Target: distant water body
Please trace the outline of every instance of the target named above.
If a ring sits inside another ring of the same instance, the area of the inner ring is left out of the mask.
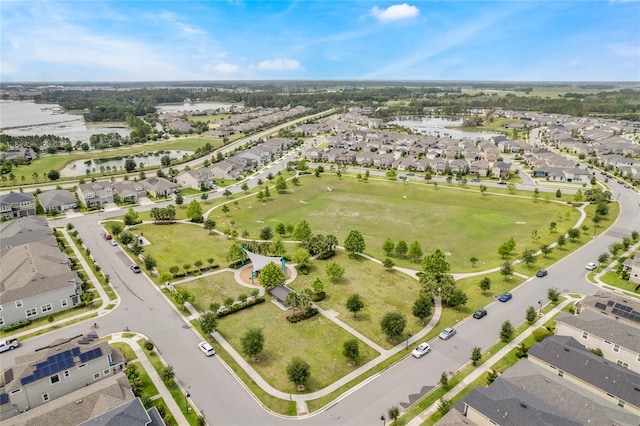
[[[94,134],[117,133],[123,136],[128,136],[130,132],[126,126],[103,125],[87,124],[82,115],[63,113],[60,105],[54,104],[38,104],[32,101],[22,101],[0,100],[0,133],[16,136],[40,135],[51,134],[61,137],[67,137],[73,142],[89,142],[90,136]]]
[[[479,139],[488,139],[494,136],[500,136],[497,133],[471,132],[448,128],[451,127],[462,126],[463,120],[454,120],[437,117],[424,117],[423,119],[413,120],[394,120],[390,123],[408,128],[420,134],[433,136],[443,138],[461,139],[465,138],[474,140]]]

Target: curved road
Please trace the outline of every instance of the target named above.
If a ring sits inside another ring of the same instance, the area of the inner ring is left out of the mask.
[[[521,323],[527,306],[538,306],[538,301],[546,301],[547,287],[558,287],[561,291],[585,294],[591,294],[597,289],[585,280],[585,264],[596,259],[612,243],[640,228],[640,196],[621,186],[613,188],[614,198],[621,203],[621,215],[610,229],[561,261],[548,268],[549,275],[543,279],[532,278],[513,291],[514,297],[509,303],[495,302],[487,307],[489,315],[481,320],[466,320],[455,326],[459,333],[449,340],[432,342],[432,353],[421,359],[405,358],[389,369],[359,386],[325,410],[315,415],[294,421],[311,425],[344,424],[354,425],[376,424],[382,414],[395,404],[406,406],[437,384],[442,371],[453,372],[468,362],[473,346],[487,348],[497,341],[500,326],[504,320]],[[126,327],[149,336],[167,362],[174,367],[177,379],[190,394],[193,401],[205,416],[210,425],[262,425],[291,424],[293,420],[274,415],[264,410],[226,368],[218,357],[205,358],[196,346],[200,340],[156,287],[144,274],[133,274],[129,269],[132,260],[119,248],[108,245],[100,236],[99,220],[111,216],[121,215],[123,210],[54,221],[52,226],[61,226],[72,221],[87,246],[104,271],[111,276],[112,282],[121,299],[119,306],[95,321],[99,326],[99,335],[120,332]],[[9,363],[16,354],[24,353],[48,344],[55,339],[88,332],[93,319],[84,323],[72,325],[24,342],[24,349],[3,354],[2,363]],[[265,169],[253,176],[251,186],[260,178],[265,179],[266,174],[283,168],[292,153],[269,170]],[[142,206],[141,211],[159,206]],[[233,192],[241,192],[237,185]]]

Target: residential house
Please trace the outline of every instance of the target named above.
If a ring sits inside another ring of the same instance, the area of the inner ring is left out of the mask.
[[[5,420],[61,398],[70,393],[89,386],[96,382],[112,376],[121,370],[126,360],[119,349],[111,348],[105,340],[100,340],[96,333],[69,339],[62,339],[54,342],[46,348],[16,357],[14,365],[4,370],[5,383],[0,406],[0,420]]]
[[[6,248],[34,242],[47,240],[53,237],[53,231],[49,226],[47,219],[42,216],[32,216],[21,218],[16,220],[0,222],[1,248]]]
[[[165,197],[171,195],[177,191],[177,185],[174,183],[164,178],[160,177],[151,177],[140,181],[141,184],[150,195],[154,197]]]
[[[56,212],[61,213],[68,210],[77,209],[77,201],[74,195],[70,191],[61,189],[61,190],[56,189],[44,192],[43,192],[38,195],[38,200],[46,212]]]
[[[469,172],[473,174],[475,174],[480,177],[484,177],[488,176],[489,170],[490,165],[488,161],[484,160],[476,160],[471,163],[469,167]]]
[[[360,152],[356,154],[355,162],[359,165],[365,167],[369,167],[373,165],[376,154],[373,152]]]
[[[604,315],[607,315],[621,322],[627,323],[632,326],[638,326],[638,318],[640,315],[640,303],[634,299],[610,292],[603,291],[599,291],[594,294],[585,296],[576,305],[577,312],[581,312],[586,309],[594,311]]]
[[[384,153],[383,154],[379,154],[374,157],[374,166],[375,166],[382,169],[386,169],[391,167],[394,161],[394,159],[393,155]]]
[[[623,323],[609,316],[590,310],[586,310],[574,315],[564,313],[558,314],[555,334],[572,337],[591,350],[598,349],[602,351],[603,358],[636,372],[640,374],[640,316],[635,327],[629,324]]]
[[[123,201],[137,203],[140,198],[146,196],[146,190],[144,186],[139,182],[127,180],[123,180],[117,182],[113,184],[113,193]]]
[[[79,296],[82,292],[81,281],[76,272],[72,270],[69,260],[65,253],[60,251],[55,238],[50,237],[44,240],[13,246],[3,247],[0,251],[0,267],[3,277],[0,286],[0,329],[12,324],[27,320],[46,316],[69,309],[78,304],[80,300]]]
[[[493,163],[492,174],[492,178],[504,179],[508,179],[510,175],[511,164],[501,161],[497,161]]]
[[[460,159],[456,160],[453,160],[449,161],[449,167],[452,173],[455,174],[466,174],[468,171],[468,165],[467,161]]]
[[[36,201],[34,196],[30,193],[14,192],[7,193],[9,194],[0,195],[0,216],[4,219],[10,219],[35,215],[36,213]]]
[[[640,284],[640,252],[637,252],[636,254],[628,259],[623,263],[623,267],[625,272],[629,273],[629,280],[631,283]]]
[[[78,198],[86,207],[103,206],[108,203],[114,203],[113,193],[113,189],[110,183],[106,182],[90,182],[92,183],[79,184],[76,191]]]
[[[176,176],[176,180],[179,185],[183,187],[193,188],[199,190],[202,188],[208,189],[213,187],[213,183],[214,177],[213,173],[207,168],[199,168],[185,171]]]

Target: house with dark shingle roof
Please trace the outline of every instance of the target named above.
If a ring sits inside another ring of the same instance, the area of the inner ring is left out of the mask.
[[[93,333],[68,339],[60,339],[45,348],[16,357],[13,365],[3,371],[5,385],[2,391],[7,396],[1,399],[7,401],[7,406],[0,410],[0,420],[4,421],[25,411],[39,407],[98,381],[108,378],[121,371],[126,360],[119,349],[110,347],[107,341],[99,339],[98,334]]]
[[[571,336],[589,349],[600,349],[605,359],[636,372],[640,374],[640,328],[634,327],[616,320],[612,317],[603,315],[597,312],[589,310],[585,310],[575,315],[560,313],[556,319],[556,335]]]
[[[0,217],[7,219],[30,216],[36,214],[36,201],[34,196],[29,193],[11,192],[0,196]]]
[[[60,190],[55,189],[49,191],[43,192],[38,195],[38,200],[46,212],[54,211],[61,213],[68,210],[77,208],[77,201],[74,195],[70,191],[62,189]]]

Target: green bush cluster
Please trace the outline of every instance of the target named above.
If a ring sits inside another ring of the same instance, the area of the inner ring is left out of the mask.
[[[318,310],[314,308],[311,308],[298,315],[292,315],[287,317],[288,321],[291,323],[296,323],[302,321],[302,320],[310,318],[318,314]]]
[[[258,304],[266,302],[264,297],[260,297],[255,299],[244,304],[235,304],[227,309],[216,314],[217,318],[220,318],[234,313]]]
[[[19,322],[8,326],[3,329],[4,332],[9,332],[28,326],[33,322],[31,320],[27,320],[25,321]]]

